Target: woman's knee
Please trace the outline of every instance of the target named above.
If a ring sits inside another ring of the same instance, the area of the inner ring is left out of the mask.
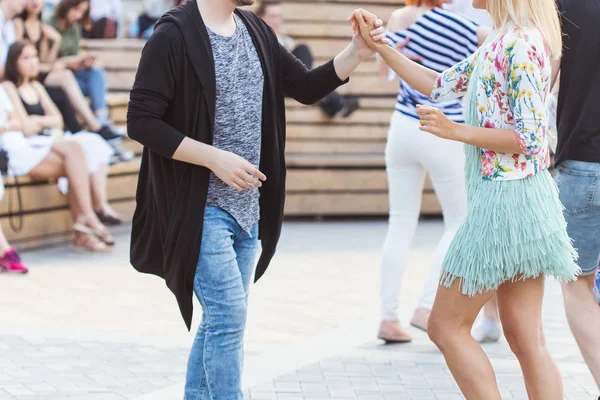
[[[512,352],[519,358],[528,356],[539,353],[540,349],[544,346],[544,342],[541,328],[535,329],[525,329],[514,324],[505,324],[503,327],[504,335]]]
[[[427,328],[427,333],[430,339],[441,350],[460,334],[460,327],[454,322],[446,318],[435,312],[432,312],[429,318]]]
[[[59,154],[64,158],[72,157],[77,156],[83,157],[84,155],[83,148],[77,141],[68,139],[63,139],[65,140],[60,140],[55,142],[53,146],[53,150]]]
[[[50,84],[54,83],[58,83],[60,87],[65,88],[71,86],[69,85],[78,84],[73,73],[71,70],[60,70],[58,71],[53,71],[47,78],[46,82]]]
[[[105,70],[102,68],[96,67],[92,67],[89,71],[90,77],[104,80],[105,76]]]

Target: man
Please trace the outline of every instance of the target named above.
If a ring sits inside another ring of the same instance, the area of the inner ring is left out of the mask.
[[[558,0],[564,34],[563,56],[560,62],[560,84],[557,114],[558,118],[558,141],[556,153],[556,180],[560,190],[560,198],[564,206],[568,232],[579,254],[578,263],[582,270],[582,274],[577,281],[563,285],[564,301],[569,324],[586,362],[600,390],[600,311],[592,290],[600,257],[600,122],[598,116],[600,93],[600,29],[600,0]]]
[[[281,44],[301,61],[310,69],[313,67],[313,56],[309,47],[305,44],[296,44],[294,40],[289,36],[281,33],[281,27],[284,21],[281,2],[278,0],[267,0],[261,2],[255,13],[267,23],[275,32]],[[335,92],[334,91],[319,102],[320,107],[326,115],[332,118],[338,115],[343,118],[347,118],[359,108],[359,103],[357,98],[352,96],[344,96]]]
[[[144,145],[132,231],[131,262],[137,270],[163,277],[175,295],[188,330],[192,320],[192,298],[194,291],[202,304],[203,318],[189,358],[185,399],[242,399],[241,378],[248,291],[259,236],[263,247],[256,271],[256,280],[262,276],[275,252],[282,225],[285,190],[285,94],[307,104],[316,102],[342,84],[363,59],[373,54],[359,35],[355,35],[350,45],[330,62],[311,71],[279,44],[276,35],[259,17],[236,7],[252,5],[253,0],[190,0],[161,17],[143,52],[129,104],[128,127],[130,136]],[[376,40],[384,40],[384,31],[380,22],[373,34]]]

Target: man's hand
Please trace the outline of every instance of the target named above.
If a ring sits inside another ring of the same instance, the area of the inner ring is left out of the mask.
[[[213,153],[210,159],[207,163],[207,167],[220,179],[229,186],[239,191],[249,190],[262,186],[262,181],[266,181],[266,176],[253,165],[241,157],[233,153],[215,148],[213,148]]]
[[[365,59],[374,55],[376,53],[361,35],[358,22],[354,13],[348,17],[348,21],[352,22],[353,32],[352,44],[356,49],[360,58]],[[375,17],[373,24],[373,28],[370,33],[372,40],[386,44],[386,45],[390,43],[385,34],[385,29],[383,26],[383,22]]]

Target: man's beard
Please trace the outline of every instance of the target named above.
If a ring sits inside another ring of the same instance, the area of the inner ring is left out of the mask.
[[[255,2],[255,0],[233,0],[233,1],[237,8],[238,7],[252,6]]]

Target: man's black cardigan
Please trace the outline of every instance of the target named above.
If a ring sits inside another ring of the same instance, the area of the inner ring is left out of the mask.
[[[129,136],[144,145],[136,197],[137,205],[133,220],[131,244],[131,263],[140,272],[154,274],[163,278],[176,297],[186,325],[190,330],[193,310],[192,302],[194,277],[201,248],[204,209],[206,202],[210,170],[205,168],[174,160],[173,155],[185,136],[207,144],[212,144],[214,129],[216,96],[214,63],[209,37],[195,0],[190,0],[161,18],[144,49],[130,98],[127,120]],[[305,104],[313,104],[343,84],[335,72],[333,61],[310,71],[305,66],[278,43],[275,33],[259,18],[250,12],[238,10],[236,12],[247,26],[260,58],[265,78],[262,112],[262,141],[260,169],[268,178],[260,190],[260,209],[259,235],[262,246],[262,252],[256,271],[256,281],[264,274],[275,252],[283,220],[286,169],[285,150],[286,125],[284,96],[289,96]]]

